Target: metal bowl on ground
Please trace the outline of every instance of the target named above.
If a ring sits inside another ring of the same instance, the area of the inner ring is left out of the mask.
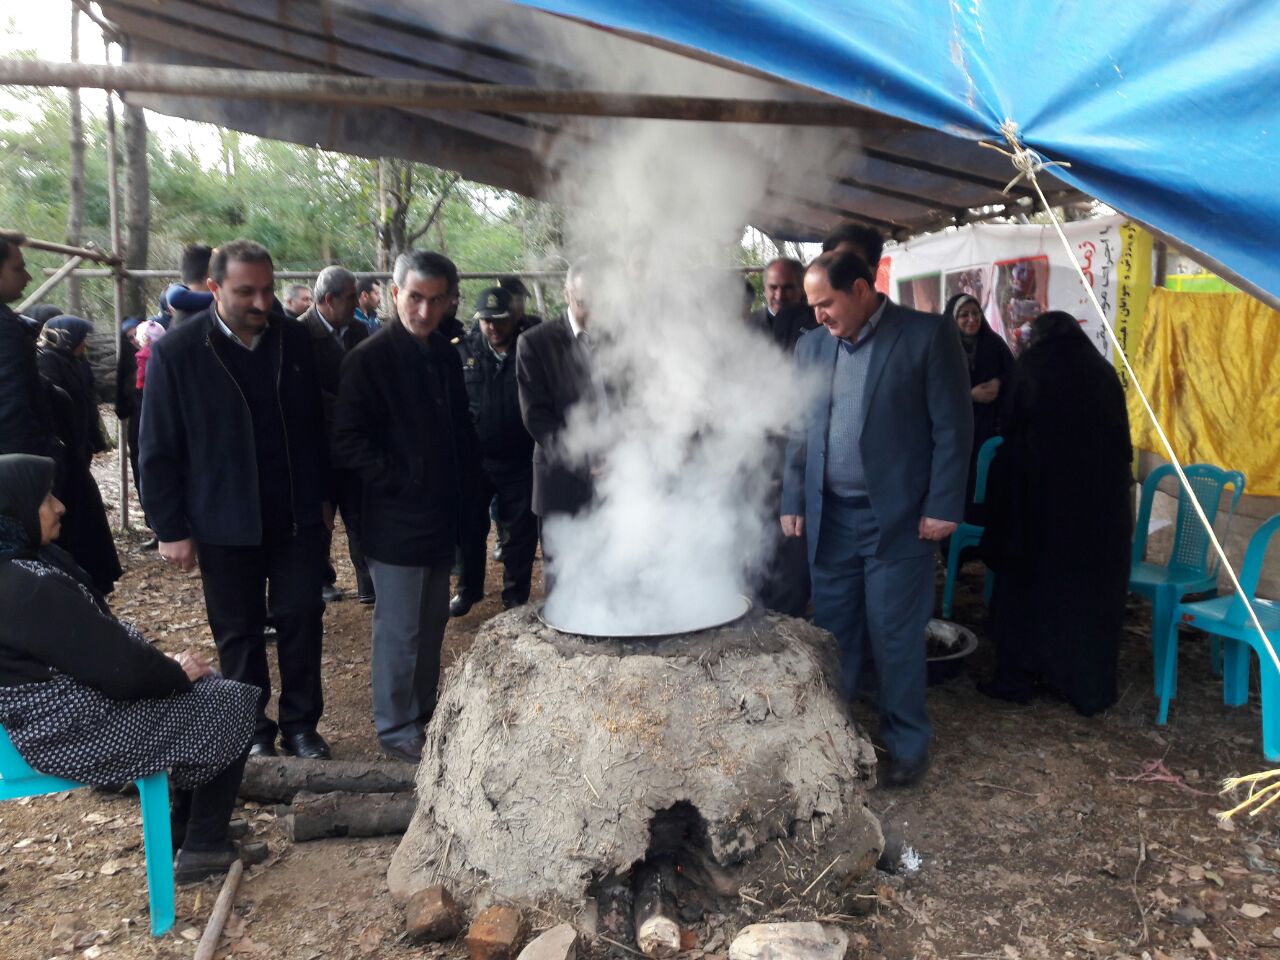
[[[535,608],[538,619],[545,625],[561,633],[579,636],[589,639],[654,640],[724,627],[744,617],[752,609],[752,602],[747,596],[740,596],[718,616],[706,618],[701,622],[674,622],[664,625],[659,633],[650,628],[629,628],[625,626],[611,628],[606,632],[570,622],[563,622],[547,616],[545,604],[540,604]]]
[[[927,681],[929,685],[940,684],[956,676],[963,670],[969,656],[977,649],[978,639],[972,630],[952,622],[938,619],[931,619],[926,629],[925,639],[927,655]]]

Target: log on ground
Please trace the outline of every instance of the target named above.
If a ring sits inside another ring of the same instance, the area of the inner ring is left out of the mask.
[[[288,803],[300,792],[319,794],[334,792],[357,793],[411,793],[414,789],[415,766],[389,761],[374,762],[330,760],[308,760],[289,757],[249,757],[239,791],[240,798],[261,802]]]
[[[415,799],[412,793],[387,793],[371,794],[349,793],[330,793],[319,795],[300,793],[295,796],[287,821],[291,837],[296,842],[327,838],[396,835],[405,833],[415,811]]]

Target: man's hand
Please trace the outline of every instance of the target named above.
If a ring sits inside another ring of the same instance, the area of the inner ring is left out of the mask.
[[[999,395],[1000,381],[997,377],[990,380],[976,386],[971,389],[971,398],[976,402],[986,404],[994,402]]]
[[[187,538],[183,540],[171,542],[159,542],[159,553],[162,559],[176,566],[183,572],[189,572],[195,568],[197,562],[195,544],[193,538]]]
[[[786,537],[799,537],[804,535],[804,517],[797,515],[783,515],[780,519],[782,531]]]
[[[920,521],[918,531],[919,538],[924,540],[937,541],[944,539],[952,534],[957,529],[957,523],[949,521],[938,520],[933,518],[923,517]]]
[[[204,657],[195,651],[190,649],[174,656],[175,661],[182,667],[188,679],[193,682],[216,673],[211,663]]]

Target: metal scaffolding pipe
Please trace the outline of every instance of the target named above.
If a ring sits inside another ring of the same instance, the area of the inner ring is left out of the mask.
[[[75,256],[49,275],[48,279],[16,307],[16,312],[20,314],[33,305],[41,302],[42,298],[75,270],[84,258],[79,256]]]
[[[913,129],[903,121],[840,101],[799,101],[659,95],[538,88],[463,82],[432,82],[325,74],[258,71],[134,63],[110,65],[4,59],[0,61],[0,85],[112,89],[117,91],[185,96],[362,106],[405,107],[521,114],[569,115],[892,130]]]
[[[83,247],[70,246],[65,244],[31,238],[18,231],[0,229],[0,240],[30,249],[58,253],[68,256],[78,256],[84,259],[111,265],[119,263],[120,259],[109,252],[102,251],[91,246]],[[103,271],[103,275],[109,275],[109,271]]]

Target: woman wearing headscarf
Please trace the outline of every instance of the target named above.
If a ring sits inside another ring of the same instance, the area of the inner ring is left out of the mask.
[[[954,295],[947,303],[945,312],[957,325],[969,367],[974,423],[974,432],[967,492],[965,521],[981,525],[985,519],[985,507],[974,503],[977,458],[979,450],[988,439],[999,435],[1006,412],[1013,378],[1015,361],[1009,346],[988,324],[978,301],[968,293]]]
[[[176,880],[188,883],[226,870],[236,855],[226,833],[255,724],[258,689],[219,678],[204,658],[189,652],[172,659],[153,648],[135,628],[114,618],[83,573],[54,543],[64,509],[52,493],[55,463],[47,458],[16,454],[0,456],[0,721],[20,755],[37,771],[94,785],[117,784],[165,770],[172,784]]]
[[[1029,347],[1018,361],[1004,441],[993,461],[987,493],[990,514],[982,544],[984,558],[996,575],[991,607],[991,634],[997,646],[998,665],[994,679],[981,689],[996,697],[1025,703],[1040,682],[1088,717],[1107,708],[1116,700],[1116,661],[1126,599],[1132,522],[1130,498],[1132,453],[1125,397],[1116,373],[1070,315],[1055,310],[1033,320]]]
[[[102,593],[110,593],[122,572],[103,502],[91,469],[93,455],[106,449],[107,445],[99,413],[95,379],[87,358],[87,339],[93,328],[90,322],[81,318],[64,315],[49,320],[40,334],[37,359],[42,378],[64,394],[66,399],[56,392],[51,399],[57,432],[64,446],[63,475],[60,479],[58,491],[67,508],[60,544],[91,577],[96,588]]]

